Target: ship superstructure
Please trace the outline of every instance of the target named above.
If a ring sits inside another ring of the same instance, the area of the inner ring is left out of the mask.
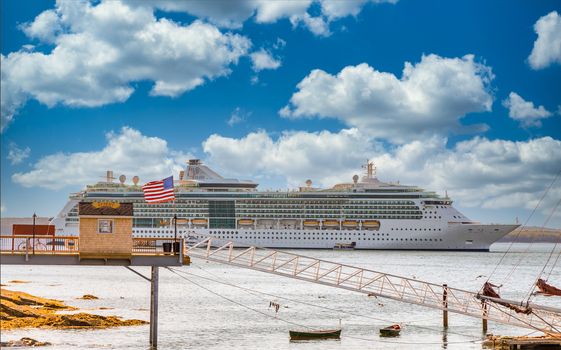
[[[176,216],[178,236],[197,240],[210,235],[225,241],[231,240],[244,244],[275,248],[315,248],[328,249],[345,244],[352,244],[355,249],[475,250],[488,250],[491,244],[519,226],[517,225],[486,225],[470,220],[453,207],[451,199],[418,187],[382,182],[376,178],[374,164],[368,161],[365,167],[366,173],[361,179],[355,174],[352,182],[338,184],[329,189],[314,188],[310,180],[306,181],[306,185],[292,191],[257,191],[258,184],[252,181],[224,178],[197,159],[188,161],[186,170],[180,172],[175,190],[176,202],[148,204],[144,200],[138,177],[133,177],[133,184],[126,184],[125,176],[120,176],[118,183],[114,182],[112,172],[107,171],[107,180],[87,187],[84,191],[71,195],[69,201],[54,221],[57,233],[70,235],[78,233],[79,220],[77,206],[79,201],[103,202],[107,201],[132,202],[134,208],[133,235],[137,237],[174,237]]]

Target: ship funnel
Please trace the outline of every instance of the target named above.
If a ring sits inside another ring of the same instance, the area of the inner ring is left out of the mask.
[[[183,170],[182,169],[179,173],[179,179],[180,181],[184,180],[185,175],[185,171]]]
[[[113,171],[111,170],[107,170],[106,175],[107,184],[108,183],[112,183],[114,178],[113,175]]]

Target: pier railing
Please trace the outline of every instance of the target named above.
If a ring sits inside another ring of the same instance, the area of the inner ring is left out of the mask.
[[[57,255],[70,254],[79,254],[79,236],[29,235],[0,235],[0,252],[3,254],[53,254]],[[160,238],[133,238],[132,255],[168,255],[173,253],[173,245],[174,239]],[[169,244],[168,248],[172,247],[168,252],[165,244]]]
[[[175,241],[173,238],[169,239],[163,238],[133,238],[133,254],[144,255],[162,255],[171,254],[173,251],[173,244]],[[166,252],[164,248],[164,244],[171,244],[171,251]],[[179,242],[178,238],[177,242]]]
[[[0,235],[0,252],[4,253],[19,254],[24,254],[33,252],[43,254],[77,254],[79,247],[79,238],[75,236],[31,235]]]

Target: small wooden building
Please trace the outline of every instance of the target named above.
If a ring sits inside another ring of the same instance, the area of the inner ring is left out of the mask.
[[[103,202],[79,202],[80,231],[79,254],[80,259],[131,259],[133,246],[132,233],[133,207],[133,203]]]

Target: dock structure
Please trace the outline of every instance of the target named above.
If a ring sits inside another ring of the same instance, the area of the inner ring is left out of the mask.
[[[132,203],[94,202],[92,203],[79,203],[80,227],[80,236],[67,236],[24,234],[0,235],[0,264],[5,265],[32,265],[99,266],[118,266],[125,267],[150,282],[150,344],[152,348],[157,348],[159,267],[181,266],[190,261],[184,257],[183,240],[152,238],[132,238],[132,228],[133,208]],[[134,270],[134,266],[151,266],[151,276],[147,277]]]
[[[81,256],[79,251],[80,237],[40,236],[23,235],[13,236],[2,235],[0,239],[0,264],[5,265],[54,265],[77,266],[107,266],[126,267],[150,282],[150,333],[149,338],[151,347],[156,349],[158,340],[158,300],[159,278],[159,267],[181,266],[190,262],[183,254],[183,245],[181,240],[178,241],[181,247],[179,251],[175,252],[164,250],[165,245],[172,245],[173,240],[144,238],[140,239],[132,238],[131,255],[122,255],[110,254],[106,256],[102,254]],[[151,277],[145,277],[133,269],[138,266],[151,266]],[[36,247],[34,253],[32,247]]]

